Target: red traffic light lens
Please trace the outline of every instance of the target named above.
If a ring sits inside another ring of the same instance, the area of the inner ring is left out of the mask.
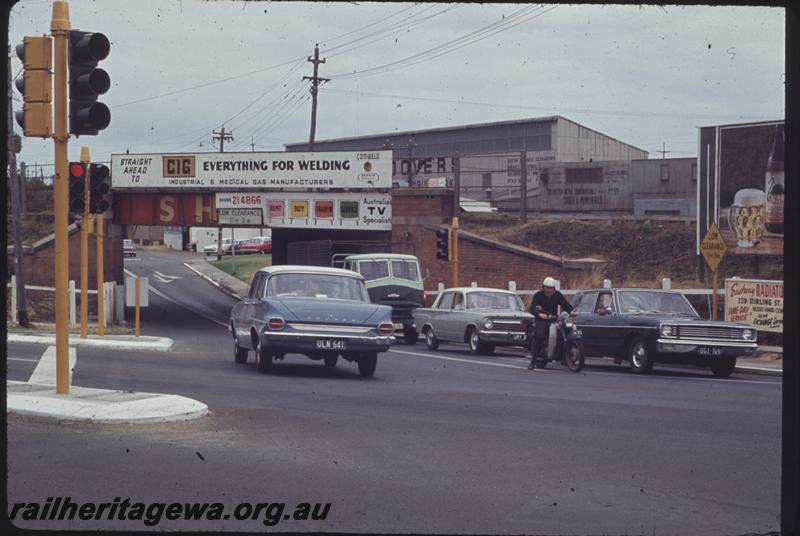
[[[78,163],[71,163],[69,170],[71,176],[79,177],[83,177],[85,173],[83,165]]]

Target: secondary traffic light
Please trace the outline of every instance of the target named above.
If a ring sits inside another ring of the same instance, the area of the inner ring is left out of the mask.
[[[23,63],[24,73],[17,78],[16,85],[23,97],[23,109],[16,112],[15,117],[25,136],[48,137],[52,136],[52,75],[50,70],[52,66],[52,39],[48,37],[25,36],[22,44],[17,45],[16,50],[17,56]]]
[[[439,229],[436,231],[437,241],[436,239],[437,253],[437,259],[446,261],[450,261],[450,252],[449,237],[450,233],[449,229]]]
[[[69,37],[69,133],[77,136],[84,135],[95,135],[110,125],[110,111],[106,105],[97,101],[98,96],[107,92],[110,87],[110,77],[106,71],[97,67],[98,62],[104,60],[110,52],[110,42],[103,33],[71,30]]]
[[[110,195],[111,191],[110,174],[109,168],[103,164],[91,163],[89,171],[90,188],[89,191],[89,213],[104,213],[110,208],[111,204]]]
[[[69,211],[78,214],[83,214],[86,208],[85,199],[85,185],[87,166],[85,163],[77,162],[71,162],[69,165]]]

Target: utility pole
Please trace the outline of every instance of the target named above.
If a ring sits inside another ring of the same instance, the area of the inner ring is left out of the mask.
[[[312,105],[311,124],[309,142],[309,151],[313,151],[315,138],[316,124],[317,99],[319,83],[321,81],[326,82],[331,80],[329,79],[318,77],[318,67],[320,63],[326,63],[325,59],[319,60],[319,54],[318,43],[315,47],[313,60],[309,55],[307,61],[314,63],[313,76],[311,77],[304,76],[303,79],[312,81],[310,91],[312,98]]]
[[[231,141],[234,139],[231,133],[226,133],[223,125],[220,131],[212,131],[212,142],[218,140],[220,141],[220,153],[224,152],[224,143],[226,140]],[[222,227],[220,224],[218,227],[218,241],[217,260],[220,261],[222,260]]]
[[[251,138],[251,152],[254,152],[254,140],[252,135]]]
[[[16,154],[14,144],[12,92],[11,83],[11,50],[9,45],[8,54],[8,126],[7,145],[9,165],[12,209],[14,216],[14,245],[17,305],[17,318],[20,325],[27,327],[29,323],[25,295],[25,284],[21,226],[19,177],[17,173]]]
[[[665,142],[662,142],[662,150],[660,151],[656,151],[662,153],[662,159],[664,159],[666,153],[670,153],[673,151],[669,151],[665,150]]]
[[[404,147],[408,149],[409,168],[408,169],[408,179],[409,187],[413,186],[412,185],[412,181],[414,173],[413,172],[413,149],[418,145],[413,142],[413,137],[409,139],[408,144]]]
[[[27,213],[26,204],[27,168],[26,164],[24,161],[20,163],[20,204],[20,214],[24,217]]]

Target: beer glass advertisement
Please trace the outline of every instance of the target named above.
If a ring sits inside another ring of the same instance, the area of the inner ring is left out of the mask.
[[[729,254],[752,254],[783,255],[784,173],[784,122],[753,125],[719,127],[719,164],[718,187],[719,210],[718,215],[719,228],[727,246]]]

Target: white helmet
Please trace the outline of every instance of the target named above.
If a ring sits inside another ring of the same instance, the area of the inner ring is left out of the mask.
[[[551,287],[555,288],[556,286],[556,280],[551,277],[546,277],[543,282],[542,285],[545,287]]]

